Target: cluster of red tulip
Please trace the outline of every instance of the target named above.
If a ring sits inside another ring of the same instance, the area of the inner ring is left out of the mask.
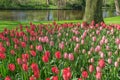
[[[54,22],[51,24],[43,24],[35,25],[31,23],[30,22],[30,26],[25,26],[21,25],[15,29],[9,31],[6,27],[3,32],[0,33],[0,80],[53,80],[115,80],[113,79],[118,80],[120,76],[120,66],[119,68],[120,60],[120,29],[120,25],[116,24],[108,25],[102,22],[100,24],[96,24],[93,20],[90,25],[84,22],[82,24],[78,23],[72,23],[56,24],[58,23]]]

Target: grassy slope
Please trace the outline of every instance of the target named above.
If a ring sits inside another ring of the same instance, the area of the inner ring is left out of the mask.
[[[114,17],[106,18],[104,19],[107,24],[112,24],[112,23],[116,24],[120,24],[120,16],[118,16]]]
[[[30,23],[28,22],[23,22],[9,21],[0,21],[0,31],[2,31],[6,26],[9,30],[10,29],[14,28],[20,24],[27,25]],[[115,24],[120,24],[120,16],[118,16],[116,17],[106,18],[104,19],[105,23],[110,24],[114,23]],[[58,21],[56,22],[60,24],[61,23],[68,23],[73,22],[74,23],[78,22],[82,22],[82,20],[70,20],[66,21]],[[38,24],[42,23],[43,24],[52,23],[52,21],[45,21],[41,22],[33,22],[34,24]]]

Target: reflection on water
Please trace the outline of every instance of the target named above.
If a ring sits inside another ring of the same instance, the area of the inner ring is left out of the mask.
[[[79,20],[83,18],[84,12],[85,11],[75,10],[0,10],[0,20],[4,20],[19,21],[46,21],[61,20]],[[116,15],[115,10],[113,10],[103,9],[103,17],[109,17],[114,16]]]

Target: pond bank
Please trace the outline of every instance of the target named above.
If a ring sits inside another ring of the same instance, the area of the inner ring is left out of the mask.
[[[4,21],[0,21],[0,31],[4,30],[5,27],[9,28],[7,29],[12,29],[21,24],[24,25],[28,25],[31,21],[24,22],[14,21],[6,21],[2,20]],[[104,18],[105,23],[108,24],[120,24],[120,16],[115,16],[117,17]],[[62,21],[55,21],[60,24],[65,23],[75,23],[80,22],[81,24],[82,20],[66,20]],[[31,23],[38,24],[46,24],[54,22],[52,21],[41,21],[39,22],[33,22]]]

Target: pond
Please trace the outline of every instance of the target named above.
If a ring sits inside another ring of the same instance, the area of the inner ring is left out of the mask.
[[[57,21],[62,20],[79,20],[83,18],[84,12],[85,11],[75,10],[0,10],[0,20],[15,21],[50,21],[59,20]],[[116,14],[115,10],[103,9],[103,17],[111,17],[116,16]]]

